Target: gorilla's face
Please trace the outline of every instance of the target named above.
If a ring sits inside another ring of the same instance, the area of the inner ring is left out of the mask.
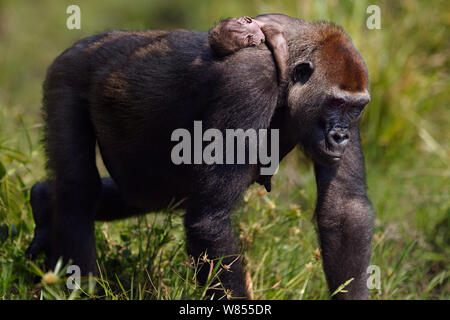
[[[348,37],[338,30],[336,32],[321,42],[319,46],[306,57],[300,57],[291,67],[291,77],[288,87],[287,102],[297,137],[302,147],[314,162],[328,166],[335,164],[341,159],[349,142],[352,138],[350,132],[351,126],[357,126],[363,109],[371,99],[367,89],[368,83],[367,71],[363,61],[352,45]]]
[[[357,125],[364,106],[368,103],[369,99],[368,93],[363,93],[360,95],[355,95],[345,94],[339,91],[327,94],[323,97],[318,97],[316,106],[310,105],[310,107],[316,109],[307,115],[300,115],[303,111],[312,110],[305,105],[298,111],[301,118],[307,120],[300,123],[299,138],[301,144],[308,155],[310,155],[313,161],[323,165],[329,166],[338,162],[342,157],[351,138],[352,140],[350,127]]]

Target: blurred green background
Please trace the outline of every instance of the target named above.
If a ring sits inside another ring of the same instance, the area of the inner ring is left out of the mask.
[[[45,176],[41,139],[42,121],[40,114],[41,88],[46,69],[56,56],[78,39],[95,33],[113,29],[168,29],[183,28],[206,31],[222,18],[267,13],[282,13],[307,20],[329,20],[341,25],[350,35],[368,66],[372,101],[365,112],[361,128],[366,162],[369,192],[376,214],[372,264],[379,266],[381,271],[381,289],[370,290],[373,299],[446,299],[450,297],[449,277],[450,241],[450,167],[449,42],[450,2],[445,0],[361,1],[223,1],[147,0],[81,1],[53,0],[31,1],[0,0],[0,299],[57,298],[91,298],[93,293],[70,294],[62,285],[36,281],[43,258],[34,267],[22,256],[31,239],[34,224],[28,203],[30,186]],[[315,187],[311,164],[296,150],[285,160],[273,183],[274,191],[268,194],[257,187],[251,188],[245,198],[246,205],[236,211],[236,228],[245,249],[247,268],[252,276],[256,299],[327,299],[328,295],[321,265],[313,218]],[[103,277],[97,297],[117,299],[155,299],[203,298],[203,290],[194,284],[193,269],[184,250],[181,211],[157,214],[113,223],[96,224],[98,255]],[[68,30],[66,8],[73,3],[81,7],[81,30]],[[381,8],[381,30],[368,30],[366,7],[375,3]]]

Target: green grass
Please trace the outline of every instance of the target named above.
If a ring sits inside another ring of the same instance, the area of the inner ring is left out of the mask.
[[[57,55],[77,39],[90,34],[110,29],[179,28],[206,30],[222,17],[252,15],[267,12],[280,12],[310,20],[327,19],[342,25],[352,37],[369,67],[372,101],[364,115],[361,132],[365,151],[369,193],[376,212],[372,264],[379,266],[381,273],[381,290],[370,290],[373,299],[449,299],[450,216],[449,41],[450,8],[447,1],[380,1],[382,30],[368,30],[365,25],[367,1],[199,1],[188,4],[184,1],[134,1],[132,5],[125,1],[78,1],[82,11],[82,30],[70,31],[65,28],[65,9],[72,1],[19,2],[7,0],[0,3],[0,299],[67,299],[77,298],[132,299],[200,299],[205,297],[205,289],[195,283],[197,268],[210,268],[209,262],[191,261],[185,252],[182,212],[174,210],[111,223],[96,223],[98,261],[101,273],[94,291],[85,280],[81,290],[74,292],[65,289],[64,268],[55,271],[58,280],[54,284],[48,274],[42,281],[42,256],[34,265],[24,259],[24,252],[31,241],[34,225],[29,204],[29,189],[35,182],[44,178],[44,158],[40,142],[42,123],[40,115],[41,87],[46,68]],[[316,193],[311,164],[296,150],[282,164],[280,172],[273,180],[273,191],[269,194],[257,186],[251,187],[233,216],[257,299],[328,299],[329,295],[322,269],[313,215]],[[226,271],[219,261],[213,261],[213,274]]]

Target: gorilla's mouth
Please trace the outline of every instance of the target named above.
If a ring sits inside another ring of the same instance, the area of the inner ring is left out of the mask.
[[[317,157],[318,162],[328,166],[335,164],[340,161],[343,155],[350,138],[349,129],[336,126],[329,130],[322,129],[320,141],[318,141],[315,149]]]
[[[341,155],[332,154],[328,154],[329,157],[332,161],[337,162],[341,159]]]
[[[304,151],[308,154],[313,161],[324,166],[332,166],[339,162],[342,158],[350,137],[348,130],[341,128],[334,128],[328,129],[318,125],[316,126],[306,134],[303,137],[300,141]]]
[[[326,148],[319,148],[319,150],[317,150],[315,160],[321,164],[328,166],[333,165],[340,161],[342,157],[342,153],[338,152],[335,152]]]
[[[313,161],[325,166],[330,166],[334,165],[340,161],[343,155],[345,148],[340,147],[336,148],[333,144],[328,143],[325,133],[322,137],[316,144],[312,151],[313,155],[312,157]]]
[[[322,149],[323,156],[330,159],[330,161],[332,161],[336,162],[340,160],[343,154],[343,150],[342,149],[338,150],[336,150],[328,143],[327,142],[326,138],[325,140],[325,147],[323,148]]]

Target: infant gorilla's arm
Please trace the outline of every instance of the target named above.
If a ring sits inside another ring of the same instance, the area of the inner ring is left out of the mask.
[[[254,20],[260,27],[266,39],[266,42],[273,53],[279,72],[279,78],[280,82],[287,81],[287,70],[288,50],[286,41],[283,35],[283,29],[282,25],[266,17],[260,17]]]
[[[278,68],[280,82],[285,81],[287,72],[287,64],[288,54],[286,41],[282,33],[283,29],[280,23],[263,16],[256,19],[244,16],[245,17],[225,19],[220,22],[209,31],[209,45],[217,56],[222,57],[229,55],[243,48],[247,47],[256,46],[264,42],[267,44],[272,51]]]

